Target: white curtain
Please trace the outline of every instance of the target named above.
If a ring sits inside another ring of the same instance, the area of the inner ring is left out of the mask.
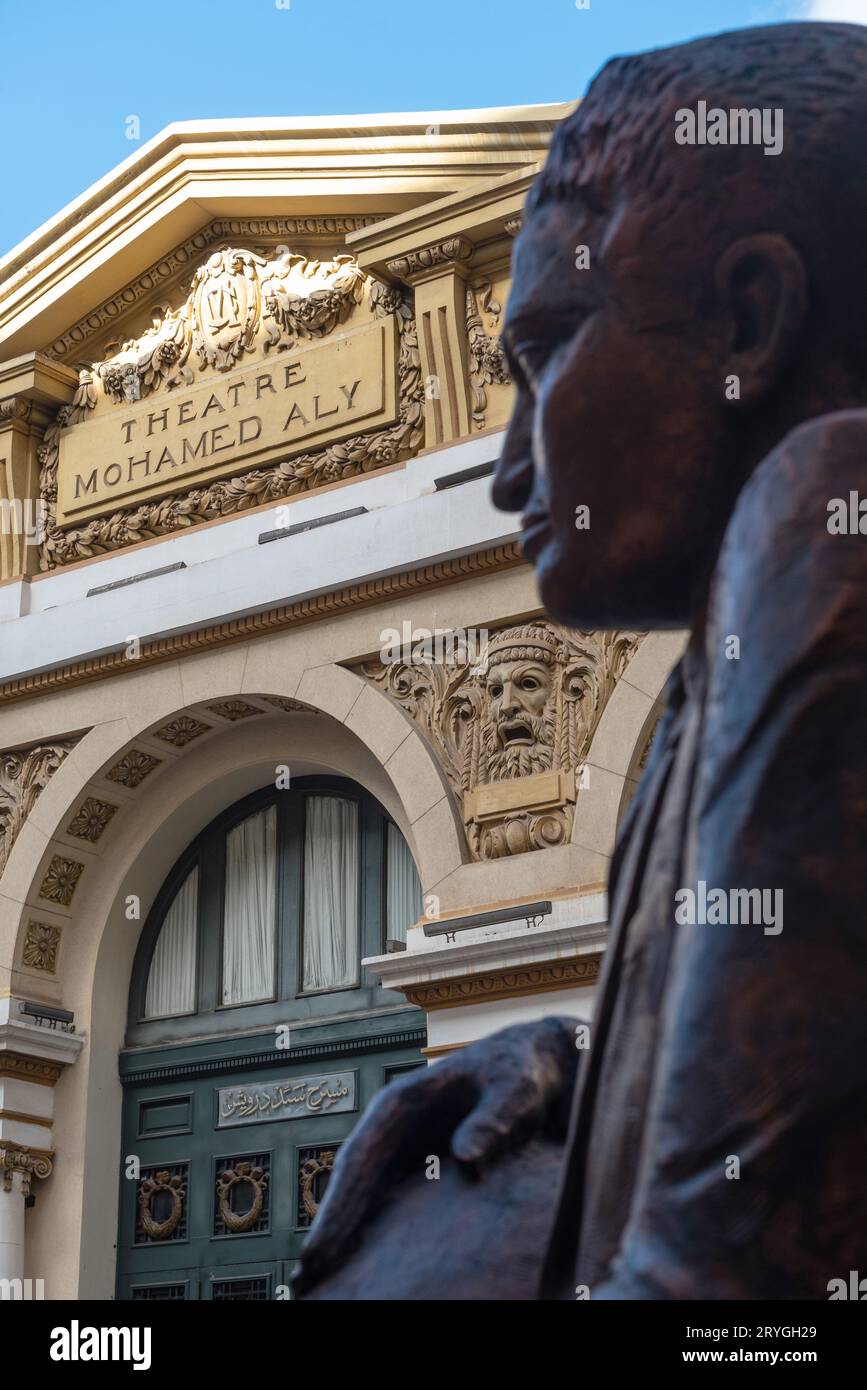
[[[151,961],[146,990],[145,1017],[154,1018],[194,1012],[196,1004],[196,970],[198,866],[186,878],[174,898],[163,921]]]
[[[417,922],[422,914],[422,891],[419,877],[408,844],[398,829],[390,821],[387,825],[387,938],[406,942],[407,928]]]
[[[346,799],[324,796],[307,796],[304,866],[304,927],[303,931],[304,989],[334,989],[358,983],[359,969],[358,877],[359,871],[358,803]]]
[[[223,940],[222,1004],[253,1002],[274,997],[274,978],[276,898],[276,805],[272,806],[247,818],[229,832],[226,838],[226,868]]]

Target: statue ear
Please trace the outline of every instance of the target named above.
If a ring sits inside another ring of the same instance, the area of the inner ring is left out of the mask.
[[[738,377],[739,390],[727,399],[754,400],[773,388],[797,347],[803,330],[807,298],[807,275],[801,255],[787,238],[778,234],[758,234],[737,240],[720,256],[715,269],[715,285],[720,308],[731,324],[725,375]]]

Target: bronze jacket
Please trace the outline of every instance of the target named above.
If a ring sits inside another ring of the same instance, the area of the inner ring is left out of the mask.
[[[738,499],[716,567],[706,623],[668,684],[668,708],[616,850],[611,875],[611,933],[589,1053],[576,1090],[558,1217],[542,1287],[543,1297],[575,1298],[577,1286],[589,1286],[591,1298],[826,1299],[830,1281],[867,1269],[867,506],[862,536],[858,530],[858,486],[867,494],[867,412],[851,410],[799,427],[758,468]],[[838,534],[832,516],[846,510],[850,533]]]

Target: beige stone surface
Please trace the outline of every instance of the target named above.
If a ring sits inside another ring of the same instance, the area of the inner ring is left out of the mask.
[[[419,736],[404,739],[385,763],[385,771],[393,782],[410,823],[413,824],[442,799],[448,790],[446,778]]]
[[[350,712],[364,691],[364,684],[358,677],[341,667],[324,666],[305,671],[296,690],[296,698],[312,705],[342,722],[346,720]]]
[[[411,736],[417,732],[411,720],[383,694],[365,684],[358,698],[353,704],[345,720],[346,726],[368,746],[380,762],[387,763],[392,754]]]

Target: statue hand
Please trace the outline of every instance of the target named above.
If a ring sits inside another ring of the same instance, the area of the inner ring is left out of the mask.
[[[304,1248],[292,1287],[299,1297],[336,1270],[359,1242],[386,1197],[404,1178],[423,1174],[430,1157],[449,1155],[471,1167],[488,1163],[507,1150],[520,1146],[537,1132],[564,1140],[578,1059],[575,1041],[575,1020],[551,1017],[532,1023],[512,1026],[448,1055],[434,1065],[393,1082],[379,1092],[338,1156],[327,1192]]]

